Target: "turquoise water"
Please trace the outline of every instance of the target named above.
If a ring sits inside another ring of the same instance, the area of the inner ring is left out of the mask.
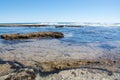
[[[3,34],[7,34],[11,33],[9,34],[16,33],[26,33],[37,32],[50,31],[54,31],[63,32],[65,36],[65,37],[59,40],[62,42],[68,42],[70,44],[76,44],[83,43],[96,42],[100,42],[115,41],[120,41],[120,27],[103,27],[101,26],[97,27],[93,26],[95,27],[91,26],[87,27],[88,26],[84,27],[71,27],[57,28],[51,27],[47,26],[49,27],[0,27],[0,35]]]

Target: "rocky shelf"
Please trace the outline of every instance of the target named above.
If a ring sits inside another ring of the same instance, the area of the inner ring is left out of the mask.
[[[77,68],[90,68],[88,67],[93,68],[99,69],[100,68],[104,70],[113,71],[118,71],[119,73],[119,69],[117,68],[115,68],[116,63],[118,63],[118,61],[104,60],[99,60],[101,61],[95,60],[62,60],[58,61],[51,61],[41,62],[37,65],[41,67],[39,68],[41,68],[43,72],[49,72],[62,70],[66,69],[64,70],[69,69],[70,69],[74,68],[72,69]]]
[[[1,38],[7,40],[13,40],[18,39],[16,40],[23,39],[27,39],[40,38],[63,38],[64,36],[64,34],[60,32],[34,32],[34,33],[20,34],[5,34],[1,35]]]
[[[10,23],[3,23],[5,24],[0,24],[0,27],[49,27],[47,26],[52,27],[50,26],[54,27],[53,26],[56,28],[70,27],[83,27],[83,25],[79,25],[69,24],[30,24],[24,23],[24,24]]]
[[[54,80],[72,80],[76,78],[76,77],[80,79],[79,80],[82,78],[86,78],[81,80],[87,80],[91,79],[91,80],[95,78],[95,80],[118,80],[117,77],[118,77],[117,75],[119,74],[115,73],[114,73],[113,66],[118,62],[116,61],[112,61],[108,60],[102,61],[86,60],[62,60],[58,61],[50,61],[42,62],[38,63],[40,62],[34,63],[36,64],[36,68],[34,64],[34,66],[26,66],[23,64],[16,61],[0,61],[4,63],[0,64],[0,80],[22,80],[20,79],[25,80],[47,80],[53,77],[58,79],[54,79]],[[65,79],[65,78],[67,74],[70,78],[70,75],[74,75],[72,77],[72,79]],[[86,66],[88,65],[92,67],[81,67],[81,69],[80,66]],[[44,72],[40,71],[39,72],[40,68],[44,70],[46,71]],[[55,71],[60,70],[59,72],[54,72],[53,73],[54,69]],[[62,76],[63,79],[61,79],[61,74],[65,74],[63,75]],[[102,77],[108,79],[101,79]],[[98,68],[95,68],[93,67],[98,66]],[[107,65],[105,70],[105,64]],[[25,66],[21,66],[20,64],[24,65]],[[42,78],[46,78],[47,79],[42,79]],[[100,67],[100,65],[102,66],[104,67]],[[79,67],[79,68],[77,68],[75,67]],[[97,76],[100,75],[99,77]],[[59,75],[59,79],[58,78]],[[88,70],[85,70],[86,69]],[[90,77],[87,77],[88,76]]]

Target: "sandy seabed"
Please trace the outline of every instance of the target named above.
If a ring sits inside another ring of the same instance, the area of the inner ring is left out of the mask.
[[[0,45],[0,57],[1,61],[0,68],[0,80],[119,80],[119,70],[120,64],[119,66],[120,54],[120,41],[105,42],[99,43],[100,42],[82,44],[80,45],[69,45],[69,43],[62,43],[57,39],[47,39],[49,40],[41,39],[30,39],[32,40],[16,41],[11,41],[1,40]],[[77,65],[74,62],[75,61],[83,61],[86,60],[84,63],[81,63]],[[47,63],[51,62],[53,64],[51,65],[41,64],[43,63]],[[24,75],[28,76],[30,78],[22,79],[24,76]],[[73,63],[74,64],[68,64],[69,62],[73,61]],[[99,64],[97,65],[95,61],[96,61],[101,64]],[[40,71],[39,72],[35,71],[38,70],[38,67]],[[23,77],[20,77],[21,74],[23,74]],[[84,66],[77,66],[80,65],[81,65],[84,64]],[[51,67],[45,67],[47,66],[53,66]],[[54,71],[58,69],[60,71]],[[32,72],[34,75],[31,76]],[[96,64],[93,64],[93,60],[94,62]],[[63,66],[67,64],[69,65],[65,66]],[[61,63],[57,63],[58,62],[60,62]],[[40,65],[36,65],[38,64],[40,64]],[[102,61],[104,62],[99,62]],[[54,62],[56,62],[56,63],[53,63]],[[15,66],[10,66],[13,65]],[[13,67],[12,69],[10,68]],[[45,72],[48,71],[50,72]],[[15,61],[15,65],[14,63]],[[109,63],[110,61],[110,65]],[[4,67],[4,71],[3,69]]]

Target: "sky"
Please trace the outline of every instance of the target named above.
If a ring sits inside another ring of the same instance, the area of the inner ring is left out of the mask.
[[[19,22],[17,23],[30,22],[93,22],[110,23],[119,23],[120,19],[120,0],[0,0],[0,23],[14,23]]]

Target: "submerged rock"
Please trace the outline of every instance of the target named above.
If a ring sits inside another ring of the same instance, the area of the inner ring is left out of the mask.
[[[26,39],[39,38],[63,38],[64,36],[64,34],[60,32],[33,32],[35,33],[22,34],[5,34],[1,35],[1,39],[2,38],[6,40],[10,40],[19,39]]]
[[[54,61],[42,62],[41,61],[40,66],[44,72],[49,72],[58,70],[62,70],[67,69],[76,68],[80,66],[80,65],[84,65],[82,66],[86,65],[95,64],[100,64],[95,62],[97,61],[90,61],[90,63],[87,61],[71,60],[62,60],[60,61]]]
[[[94,60],[62,60],[60,61],[51,61],[41,62],[39,65],[43,72],[49,72],[62,70],[76,68],[81,68],[79,67],[84,68],[97,68],[100,69],[98,68],[103,69],[110,71],[119,71],[118,68],[113,67],[115,66],[115,65],[114,61],[105,60],[107,61],[102,60],[98,61]]]

